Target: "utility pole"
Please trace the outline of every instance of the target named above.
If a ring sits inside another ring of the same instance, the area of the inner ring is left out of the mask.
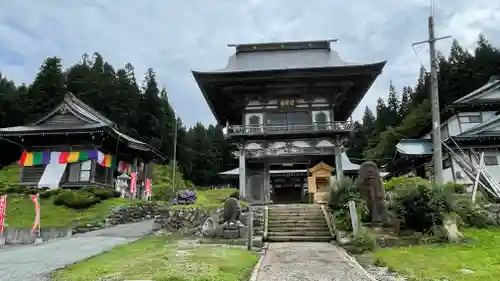
[[[178,125],[176,116],[175,118],[174,116],[174,139],[173,150],[172,177],[172,190],[175,191],[175,187],[176,181],[175,183],[176,175],[176,161],[177,143]]]
[[[435,41],[451,38],[451,36],[447,36],[438,38],[435,38],[434,29],[433,7],[431,5],[431,13],[428,19],[428,28],[429,36],[428,40],[417,42],[412,45],[415,46],[425,43],[429,43],[430,65],[431,90],[432,122],[433,161],[434,169],[434,181],[439,185],[443,184],[443,158],[442,154],[441,133],[440,111],[438,85],[438,76],[437,61],[435,45]]]

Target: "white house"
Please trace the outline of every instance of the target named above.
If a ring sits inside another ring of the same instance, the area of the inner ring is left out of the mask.
[[[470,158],[471,149],[478,153],[484,152],[484,161],[486,168],[496,181],[500,182],[500,85],[500,78],[494,75],[488,83],[469,94],[457,100],[450,105],[452,114],[442,120],[441,133],[442,138],[451,148],[456,148],[455,142]],[[427,133],[422,139],[406,139],[399,142],[396,147],[399,160],[404,159],[408,167],[407,171],[423,177],[430,177],[432,152],[431,134]],[[453,158],[448,155],[447,150],[443,148],[443,176],[445,182],[451,181],[462,184],[472,184],[472,182]]]

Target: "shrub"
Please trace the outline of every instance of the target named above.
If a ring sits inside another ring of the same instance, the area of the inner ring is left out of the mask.
[[[195,191],[189,190],[183,190],[178,192],[176,197],[173,202],[175,204],[192,204],[196,203],[197,198],[197,194]]]
[[[348,209],[348,201],[354,201],[357,203],[362,201],[360,195],[359,191],[351,178],[346,178],[341,181],[334,184],[337,187],[330,189],[328,199],[328,203],[329,207],[333,210],[339,210]]]
[[[395,177],[384,183],[385,190],[388,191],[397,191],[406,189],[411,188],[417,186],[431,186],[431,183],[427,180],[419,177],[413,176],[402,176],[398,177]]]
[[[63,190],[55,197],[54,202],[55,205],[62,205],[71,208],[76,209],[80,209],[87,208],[101,201],[100,199],[93,194],[89,192],[81,190],[76,191],[70,190]]]
[[[362,231],[359,235],[354,238],[350,245],[354,247],[357,252],[357,253],[361,253],[375,250],[377,243],[374,235],[373,234],[366,231]]]
[[[339,182],[335,183],[336,189],[332,188],[329,193],[328,202],[329,207],[333,212],[335,216],[336,225],[340,228],[346,230],[352,230],[351,221],[349,211],[349,201],[355,201],[358,217],[362,222],[366,222],[370,220],[369,214],[369,210],[367,208],[366,203],[361,197],[358,189],[354,183],[351,178],[346,178]]]
[[[466,193],[467,189],[467,186],[453,182],[448,182],[444,184],[443,188],[448,189],[455,193],[461,194]]]
[[[496,226],[498,225],[495,219],[489,216],[488,212],[482,208],[472,203],[470,198],[457,198],[453,203],[453,210],[461,219],[466,226],[480,228],[484,228]]]
[[[419,232],[426,233],[432,232],[435,226],[442,224],[445,214],[452,211],[451,201],[447,191],[437,187],[424,185],[419,185],[417,186],[405,188],[405,190],[397,193],[395,198],[390,204],[390,209],[395,212],[397,216],[403,218],[403,222],[405,227]]]
[[[42,192],[41,192],[39,196],[42,198],[50,198],[59,194],[63,189],[48,189],[50,190],[46,190]]]
[[[119,197],[121,195],[120,192],[118,192],[110,188],[102,187],[91,186],[87,186],[82,189],[82,191],[85,191],[93,194],[93,195],[101,200],[104,200],[115,197]]]
[[[157,201],[170,201],[176,197],[176,193],[172,190],[171,185],[166,183],[162,183],[164,184],[154,184],[153,187],[153,199]]]

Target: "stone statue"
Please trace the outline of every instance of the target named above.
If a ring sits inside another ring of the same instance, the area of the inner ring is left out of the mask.
[[[217,236],[227,239],[234,239],[239,238],[246,235],[246,228],[244,224],[240,221],[241,207],[237,198],[230,197],[225,200],[223,214],[223,223],[217,230]]]
[[[240,217],[240,209],[241,209],[239,201],[235,198],[234,197],[230,197],[225,200],[224,207],[223,218],[224,222],[233,221],[239,221]]]
[[[373,225],[379,225],[384,222],[386,213],[385,198],[385,192],[381,178],[376,164],[372,162],[365,162],[361,165],[356,182],[356,186],[358,189],[362,198],[366,203],[371,216]]]

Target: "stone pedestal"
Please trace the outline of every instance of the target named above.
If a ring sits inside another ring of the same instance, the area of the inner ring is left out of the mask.
[[[219,227],[217,231],[217,236],[223,239],[236,239],[241,237],[245,237],[247,232],[247,228],[244,224],[239,221],[228,221],[230,222],[226,222]]]

